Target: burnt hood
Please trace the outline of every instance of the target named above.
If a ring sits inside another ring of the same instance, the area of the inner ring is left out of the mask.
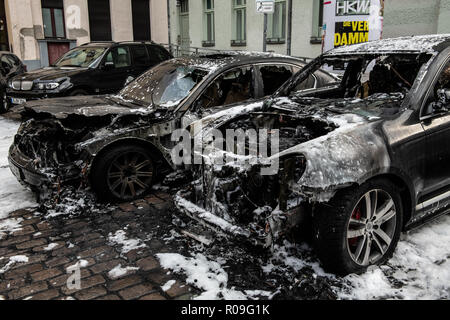
[[[22,117],[27,118],[32,118],[37,115],[44,116],[51,116],[58,119],[65,119],[71,115],[75,115],[89,117],[99,117],[109,115],[143,114],[148,114],[154,111],[151,106],[145,107],[131,104],[115,102],[114,98],[107,96],[76,96],[72,97],[65,97],[48,99],[42,100],[30,101],[23,105]]]
[[[279,97],[268,100],[265,104],[265,109],[270,108],[281,109],[301,114],[313,114],[318,112],[330,114],[355,114],[363,117],[369,120],[373,120],[391,117],[397,115],[401,109],[404,95],[400,93],[384,94],[375,94],[365,99],[353,98],[346,98],[324,99],[305,97],[301,93],[288,97]]]
[[[65,77],[69,77],[79,73],[85,72],[89,68],[69,67],[46,67],[44,68],[28,72],[24,74],[18,76],[14,78],[14,80],[31,81],[48,81],[57,80]]]

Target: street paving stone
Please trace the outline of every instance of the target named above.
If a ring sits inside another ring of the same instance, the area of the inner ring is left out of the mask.
[[[9,261],[9,257],[21,255],[28,257],[28,262],[15,264],[8,270],[0,275],[0,295],[8,299],[58,300],[70,298],[82,300],[126,300],[130,299],[153,300],[165,300],[190,298],[195,295],[196,290],[185,283],[174,275],[168,276],[168,271],[161,268],[155,254],[162,252],[172,252],[165,243],[155,239],[149,239],[146,247],[132,250],[124,254],[121,250],[121,245],[110,242],[108,238],[110,234],[123,229],[135,231],[135,234],[152,234],[151,226],[156,225],[152,221],[173,207],[170,195],[159,192],[133,203],[125,203],[119,205],[108,213],[87,214],[79,217],[47,219],[42,215],[38,217],[28,210],[19,210],[11,213],[9,217],[23,217],[22,229],[0,240],[0,269]],[[80,267],[81,289],[71,289],[67,287],[67,281],[72,274],[66,269],[78,263]],[[123,268],[140,268],[136,271],[126,272],[117,278],[107,274],[119,264]],[[176,284],[166,293],[161,288],[169,279],[177,280]]]

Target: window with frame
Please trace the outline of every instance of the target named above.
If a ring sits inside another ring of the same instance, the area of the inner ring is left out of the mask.
[[[215,27],[214,4],[214,0],[203,0],[204,12],[204,40],[202,43],[204,47],[209,46],[214,46],[215,44]]]
[[[64,14],[64,8],[62,0],[42,0],[42,12],[44,32],[44,38],[65,38],[66,36]]]
[[[180,13],[189,13],[189,0],[181,0],[180,3]]]
[[[197,107],[205,109],[212,108],[218,106],[227,105],[244,101],[254,98],[253,73],[253,67],[239,67],[228,71],[219,77],[212,83],[209,86],[202,94],[196,103]]]
[[[286,36],[286,0],[275,0],[274,13],[268,16],[268,23],[267,28],[268,32],[267,43],[284,43]]]
[[[313,44],[318,44],[322,43],[323,18],[323,12],[324,4],[322,0],[314,0],[313,3],[313,20],[312,18],[313,24],[312,28],[311,41],[309,41]]]
[[[114,64],[114,68],[118,69],[121,68],[130,67],[131,65],[131,59],[130,52],[129,48],[125,46],[120,46],[122,47],[116,47],[112,49],[111,49],[106,58],[106,63],[112,63]]]
[[[230,42],[232,46],[246,46],[246,0],[233,0],[233,21],[234,19],[233,28],[233,35],[234,39]]]
[[[132,56],[133,58],[133,62],[135,65],[142,66],[146,66],[150,64],[150,60],[147,51],[146,47],[143,45],[131,45],[130,47]]]

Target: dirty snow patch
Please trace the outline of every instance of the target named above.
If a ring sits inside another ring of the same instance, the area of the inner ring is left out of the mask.
[[[108,272],[108,276],[113,280],[121,277],[133,271],[139,270],[139,268],[135,267],[128,267],[122,268],[122,265],[120,264]]]
[[[162,286],[161,285],[161,289],[165,292],[166,292],[172,288],[172,287],[176,282],[176,280],[171,280],[169,281],[165,284]]]
[[[146,247],[146,246],[141,240],[137,239],[128,239],[124,230],[119,230],[113,235],[111,232],[109,235],[109,241],[115,244],[121,245],[122,247],[121,252],[123,253],[127,253],[133,250]]]
[[[157,254],[156,256],[160,261],[162,268],[169,269],[176,273],[184,273],[187,277],[186,282],[204,291],[202,294],[195,298],[195,300],[213,300],[217,299],[234,300],[246,300],[253,297],[239,291],[238,291],[233,288],[227,288],[228,279],[228,275],[217,261],[209,261],[203,254],[197,254],[193,257],[185,257],[179,254],[169,253],[165,254]]]
[[[0,239],[4,238],[6,236],[11,233],[22,230],[21,223],[24,220],[21,218],[12,218],[10,219],[0,220]]]
[[[53,243],[49,244],[46,248],[45,246],[44,251],[51,251],[60,245],[56,243]]]
[[[9,270],[13,265],[20,263],[28,263],[29,259],[27,256],[21,255],[17,255],[19,256],[14,256],[9,258],[9,261],[4,267],[0,268],[0,274],[2,274]]]

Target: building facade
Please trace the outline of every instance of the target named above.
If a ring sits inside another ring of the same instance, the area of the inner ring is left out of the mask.
[[[384,38],[412,35],[437,34],[444,33],[450,33],[450,0],[385,0],[384,24],[383,33]]]
[[[234,50],[263,51],[263,45],[264,15],[256,12],[256,0],[169,0],[170,6],[170,31],[171,43],[184,47],[193,47],[205,49]],[[321,30],[323,13],[323,0],[275,0],[275,13],[268,15],[267,28],[267,51],[305,57],[314,57],[321,53]],[[291,29],[291,37],[288,36]]]
[[[63,54],[75,46],[92,41],[147,41],[151,40],[161,43],[168,43],[167,4],[165,0],[0,0],[0,49],[14,52],[31,70],[46,66],[54,62]]]

